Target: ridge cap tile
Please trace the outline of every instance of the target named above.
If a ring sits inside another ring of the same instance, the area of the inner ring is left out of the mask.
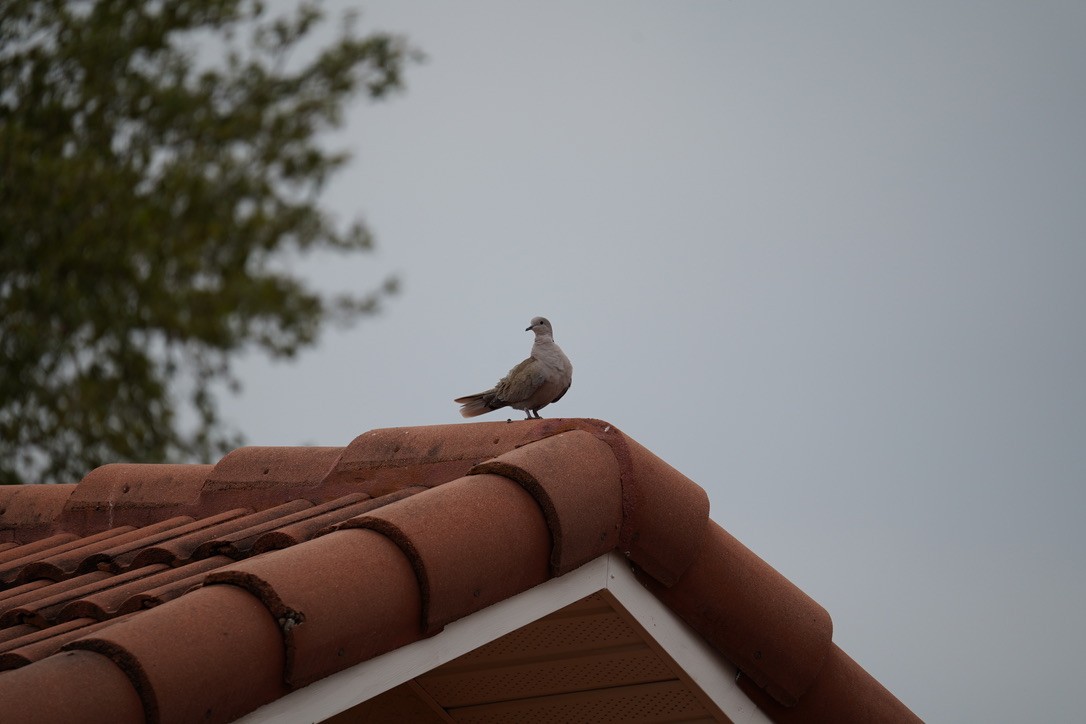
[[[708,540],[697,558],[674,586],[668,587],[643,574],[638,575],[650,591],[750,678],[785,706],[795,706],[818,676],[832,643],[832,622],[827,611],[793,583],[714,522],[710,521]]]
[[[4,714],[11,722],[109,722],[113,724],[144,724],[145,714],[137,693],[128,677],[109,659],[98,654],[85,651],[75,651],[51,656],[14,670],[4,672],[0,679],[0,701],[5,702]],[[27,696],[27,692],[48,692],[47,696]],[[67,686],[57,684],[64,681]]]
[[[350,526],[372,529],[388,537],[401,548],[410,561],[417,575],[421,592],[424,627],[428,634],[436,633],[449,623],[547,580],[552,543],[542,512],[532,496],[518,484],[504,477],[490,474],[479,474],[458,479],[377,509],[351,520]]]
[[[143,505],[158,507],[169,505],[182,505],[195,503],[208,473],[213,469],[214,465],[198,463],[142,463],[118,462],[101,465],[89,471],[79,483],[66,508],[72,511],[112,502],[115,508],[137,507]]]
[[[0,486],[0,540],[19,542],[26,542],[49,536],[56,528],[57,520],[64,506],[77,487],[74,483],[47,485],[36,484]]]
[[[622,432],[611,436],[612,448],[622,470],[623,522],[619,545],[621,550],[643,570],[665,586],[673,585],[700,554],[709,526],[710,503],[706,491],[665,461]]]
[[[845,722],[893,722],[903,724],[922,724],[922,720],[892,693],[835,644],[831,643],[825,662],[817,678],[796,705],[789,707],[782,704],[748,677],[739,677],[738,684],[745,694],[776,723],[783,724],[804,724],[808,722],[838,721]]]
[[[240,489],[295,488],[315,488],[335,465],[343,451],[344,447],[320,446],[243,446],[230,451],[215,464],[204,485],[202,495]]]
[[[516,448],[490,460],[479,463],[469,471],[470,475],[490,473],[505,477],[518,483],[533,496],[543,513],[552,537],[551,575],[561,575],[617,547],[622,521],[622,500],[621,471],[610,447],[591,433],[581,430],[572,430],[553,435]]]
[[[228,453],[216,463],[201,492],[198,509],[204,512],[242,506],[258,511],[293,500],[304,498],[317,504],[341,494],[355,491],[328,491],[320,483],[332,468],[342,452],[342,447],[260,446],[248,446],[235,449]]]
[[[359,489],[368,492],[376,498],[407,485],[434,487],[465,476],[472,466],[522,445],[548,436],[556,431],[555,419],[516,423],[486,422],[467,424],[451,424],[373,429],[358,435],[347,445],[339,461],[323,482],[322,486],[336,489]]]

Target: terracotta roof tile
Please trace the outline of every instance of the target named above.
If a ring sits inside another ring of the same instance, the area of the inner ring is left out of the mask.
[[[19,574],[17,580],[22,581],[38,578],[48,578],[59,581],[76,574],[96,569],[99,563],[109,564],[115,554],[129,551],[134,541],[137,545],[143,541],[154,542],[170,531],[191,522],[191,518],[181,516],[136,529],[125,526],[118,535],[109,535],[107,531],[84,539],[82,545],[74,547],[69,545],[59,546],[53,554],[25,566]]]
[[[8,560],[0,562],[0,582],[7,584],[17,581],[24,567],[39,560],[43,551],[48,551],[53,554],[86,546],[86,540],[79,538],[73,534],[59,534],[42,540],[16,547],[9,551]],[[103,537],[111,537],[125,531],[121,530],[116,533],[109,532]]]
[[[78,536],[71,533],[62,533],[35,541],[23,544],[10,543],[8,548],[0,553],[0,579],[11,581],[8,572],[20,568],[27,561],[35,560],[41,551],[53,549],[77,541],[76,545],[80,544]]]
[[[61,620],[58,616],[62,609],[71,603],[104,590],[148,577],[169,567],[159,564],[131,570],[113,577],[104,571],[92,571],[50,586],[47,590],[37,591],[34,600],[7,609],[0,617],[0,625],[5,625],[16,620],[38,626],[46,626]]]
[[[700,553],[709,522],[709,501],[705,491],[675,469],[632,439],[624,436],[614,436],[612,446],[624,470],[623,483],[624,521],[620,546],[625,553],[656,580],[666,585],[672,585]]]
[[[282,631],[286,652],[285,682],[300,687],[322,677],[423,637],[421,595],[413,568],[398,546],[373,530],[353,529],[336,532],[270,555],[255,557],[228,567],[209,576],[208,583],[224,583],[242,587],[261,599]],[[314,580],[322,581],[324,585],[314,586]]]
[[[0,540],[21,542],[47,536],[56,529],[56,521],[65,504],[78,486],[72,484],[46,486],[44,490],[34,490],[39,486],[16,485],[0,486]]]
[[[17,639],[40,630],[36,627],[26,624],[18,624],[8,627],[0,628],[0,650],[5,650],[7,642]]]
[[[78,618],[42,629],[37,629],[0,647],[0,670],[12,669],[27,665],[58,652],[63,645],[87,634],[107,624],[91,618]]]
[[[258,537],[252,542],[249,551],[253,554],[289,546],[335,529],[345,521],[365,513],[427,489],[420,487],[411,487],[379,498],[373,499],[364,494],[355,494],[341,497],[319,507],[323,511],[318,514],[318,507],[313,510],[314,516],[290,522]]]
[[[322,484],[337,489],[362,490],[376,498],[409,485],[436,486],[463,476],[476,464],[518,447],[567,430],[578,429],[580,423],[557,419],[545,419],[526,424],[499,422],[439,425],[371,430],[356,437],[347,447],[333,470]]]
[[[164,572],[153,579],[149,579],[144,583],[151,587],[128,596],[116,609],[115,614],[122,615],[160,605],[199,587],[204,583],[208,571],[213,570],[215,565],[221,566],[232,561],[224,556],[215,556],[196,563],[192,563],[176,570],[188,575],[174,579]],[[103,613],[109,614],[109,607],[114,600],[103,602],[91,599],[91,604],[99,607]]]
[[[102,466],[88,473],[68,500],[59,523],[64,529],[84,534],[124,525],[141,526],[161,520],[163,510],[169,510],[171,515],[196,513],[196,504],[205,480],[212,469],[212,465],[144,464],[116,463]]]
[[[286,693],[282,677],[284,653],[278,626],[258,599],[235,586],[211,586],[197,590],[166,605],[154,608],[64,645],[65,650],[94,651],[112,660],[133,682],[150,720],[165,722],[228,721]]]
[[[109,465],[90,472],[78,486],[25,486],[0,493],[0,569],[0,670],[0,700],[17,700],[13,721],[68,721],[81,716],[119,721],[228,721],[296,688],[438,632],[448,624],[617,549],[628,557],[645,586],[742,671],[740,682],[762,709],[778,721],[913,720],[912,713],[833,644],[830,618],[823,609],[708,518],[708,500],[702,488],[604,421],[550,419],[374,430],[339,448],[240,448],[212,465]],[[48,689],[56,694],[40,706],[29,706],[25,692]],[[465,698],[456,715],[473,715]]]
[[[492,473],[517,481],[531,493],[542,510],[553,539],[551,575],[562,575],[616,547],[622,522],[622,491],[619,466],[609,447],[587,432],[571,430],[513,450],[472,467],[471,474]]]
[[[182,539],[190,540],[190,534],[212,535],[221,523],[247,515],[250,511],[244,508],[240,508],[194,520],[185,516],[171,519],[139,529],[144,535],[133,540],[127,540],[84,560],[79,567],[79,571],[88,570],[92,567],[119,571],[148,562],[162,560],[172,563],[174,556],[170,547],[175,540]],[[136,562],[141,555],[145,556],[143,560]],[[166,528],[168,523],[177,523]]]
[[[287,507],[279,507],[273,515],[255,514],[245,519],[246,527],[218,532],[212,540],[205,540],[192,553],[192,557],[201,558],[216,552],[238,557],[251,550],[256,542],[266,535],[283,531],[298,526],[301,530],[290,538],[290,542],[278,547],[286,547],[307,539],[324,527],[332,520],[340,520],[350,506],[360,506],[370,500],[369,496],[361,493],[356,493],[337,498],[319,505],[313,505],[306,501],[294,501],[284,506],[298,505],[296,512],[289,512]]]
[[[24,724],[54,724],[60,722],[109,722],[113,724],[141,724],[145,722],[143,705],[127,675],[107,658],[85,650],[55,654],[33,664],[0,674],[0,701],[5,702],[4,713],[8,721]],[[30,695],[35,692],[48,692],[48,696]]]
[[[55,619],[59,621],[82,617],[104,620],[120,613],[149,607],[160,602],[163,591],[177,591],[177,596],[201,582],[205,574],[233,561],[225,556],[217,556],[178,567],[156,564],[139,567],[108,579],[108,585],[99,586],[96,590],[81,591],[76,598],[70,598],[63,608],[56,612]],[[149,592],[158,592],[159,596],[149,596]],[[138,605],[129,603],[138,600]]]
[[[204,485],[204,493],[219,493],[216,497],[228,498],[230,493],[240,493],[247,500],[260,499],[263,492],[268,500],[289,499],[303,494],[304,488],[315,486],[324,480],[343,452],[343,447],[240,447],[217,462]]]
[[[740,678],[740,687],[776,722],[783,724],[805,724],[809,722],[921,722],[908,708],[836,645],[831,643],[821,672],[802,700],[802,705],[787,707],[770,697],[751,680]]]
[[[252,513],[245,509],[230,511],[190,524],[185,531],[174,531],[180,534],[150,546],[138,547],[134,557],[130,554],[119,560],[130,561],[130,565],[137,566],[158,562],[173,564],[192,558],[197,550],[211,551],[224,544],[225,539],[240,533],[244,534],[256,527],[261,527],[270,522],[274,525],[281,517],[312,508],[312,503],[303,499],[291,501],[265,510]]]
[[[647,575],[641,578],[649,589],[760,686],[785,705],[792,706],[801,698],[819,675],[831,645],[832,625],[828,612],[719,526],[710,522],[708,539],[700,555],[676,584],[668,589]]]
[[[104,580],[112,580],[112,576],[106,571],[93,571],[85,574],[64,579],[58,582],[46,581],[44,586],[31,585],[18,587],[19,593],[5,598],[0,606],[0,626],[6,626],[18,623],[35,623],[29,619],[34,619],[39,607],[43,607],[64,599],[70,592],[86,590],[88,586]]]
[[[373,529],[388,537],[402,549],[419,577],[424,625],[428,633],[435,633],[448,623],[547,580],[551,541],[542,513],[532,497],[519,485],[503,477],[482,474],[458,479],[435,488],[423,495],[415,495],[354,519],[352,525]]]
[[[46,579],[40,579],[13,586],[4,590],[0,590],[0,614],[10,606],[18,605],[18,600],[32,600],[32,598],[26,598],[26,594],[44,588],[53,584],[53,581]]]
[[[45,629],[38,629],[29,625],[30,631],[21,636],[0,644],[0,671],[15,669],[41,659],[56,652],[68,640],[67,636],[77,637],[82,635],[82,629],[94,621],[87,619],[72,621]],[[50,642],[40,654],[33,653],[36,648],[46,642]],[[53,644],[58,640],[62,642]]]

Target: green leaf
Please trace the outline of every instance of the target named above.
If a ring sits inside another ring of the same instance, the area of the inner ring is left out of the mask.
[[[381,33],[359,38],[346,20],[342,36],[305,64],[287,62],[323,19],[318,4],[304,3],[288,18],[265,17],[261,3],[236,0],[176,0],[158,3],[8,0],[0,5],[0,482],[73,482],[105,462],[209,460],[241,442],[236,432],[225,429],[218,413],[217,391],[239,388],[230,366],[234,354],[254,346],[270,355],[292,357],[314,344],[327,322],[348,323],[373,312],[396,287],[393,280],[367,294],[327,299],[273,262],[284,254],[329,249],[357,252],[372,248],[372,236],[361,220],[341,228],[319,204],[320,191],[348,157],[319,143],[321,133],[340,124],[346,104],[360,92],[375,99],[402,88],[403,65],[421,57],[400,38]],[[178,419],[186,407],[196,414],[195,429],[180,429]]]

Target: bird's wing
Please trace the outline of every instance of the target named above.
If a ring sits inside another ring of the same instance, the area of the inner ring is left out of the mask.
[[[530,356],[513,368],[495,387],[495,397],[509,404],[513,404],[529,399],[546,381],[546,370],[544,365]]]
[[[571,384],[565,387],[551,402],[551,404],[558,402],[566,393],[570,388]]]

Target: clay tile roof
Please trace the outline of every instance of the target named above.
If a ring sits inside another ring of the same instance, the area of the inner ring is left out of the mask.
[[[435,721],[559,720],[576,716],[719,721],[918,721],[911,711],[834,644],[829,613],[710,519],[705,490],[607,422],[581,418],[382,429],[361,434],[345,447],[244,447],[210,465],[110,464],[89,472],[78,485],[0,487],[0,697],[6,722],[60,722],[89,720],[168,722],[262,720],[264,707],[305,705],[305,694],[352,676],[355,698],[340,705],[322,693],[320,720],[349,709],[361,718]],[[666,635],[694,637],[681,657],[660,640]],[[417,653],[432,640],[444,652],[419,669]],[[597,569],[623,580],[593,589]]]

